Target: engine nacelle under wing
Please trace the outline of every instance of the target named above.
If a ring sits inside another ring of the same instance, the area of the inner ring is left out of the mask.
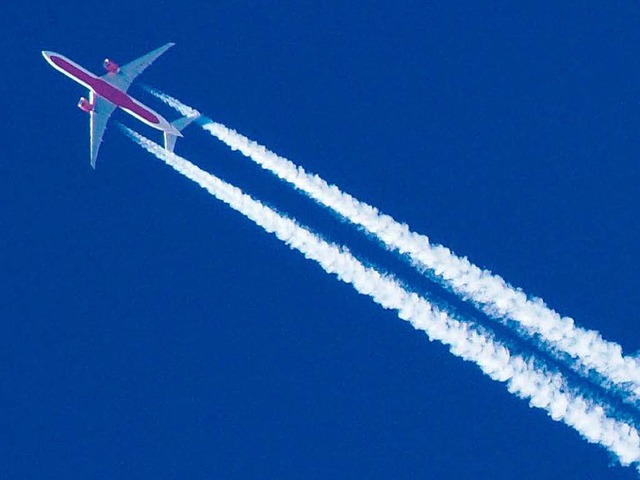
[[[118,73],[119,71],[119,65],[115,62],[111,60],[108,58],[106,58],[103,63],[104,69],[109,73]]]
[[[79,109],[80,109],[85,112],[88,113],[94,110],[94,105],[89,102],[86,98],[82,97],[81,97],[77,105]]]

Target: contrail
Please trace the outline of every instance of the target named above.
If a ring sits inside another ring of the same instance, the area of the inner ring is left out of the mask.
[[[381,212],[376,208],[360,201],[314,174],[308,173],[302,168],[233,130],[217,122],[202,122],[202,127],[231,148],[239,151],[259,165],[292,185],[322,205],[331,209],[377,238],[390,250],[408,255],[414,267],[421,271],[429,271],[440,283],[465,299],[471,301],[488,315],[505,323],[510,319],[515,320],[529,337],[541,336],[539,341],[574,358],[582,369],[593,369],[615,386],[620,394],[630,396],[629,401],[635,402],[640,400],[640,362],[634,357],[624,356],[620,344],[605,340],[597,331],[583,329],[575,325],[574,320],[568,317],[561,317],[558,313],[546,306],[543,300],[535,297],[530,299],[519,289],[513,287],[500,277],[471,263],[468,259],[459,257],[449,249],[437,244],[432,244],[427,236],[410,231],[408,226]],[[148,91],[184,115],[199,113],[196,110],[161,92],[148,87]]]
[[[530,405],[547,411],[553,420],[561,421],[577,430],[588,442],[600,444],[616,456],[621,464],[626,466],[640,463],[640,435],[634,426],[608,415],[602,406],[570,389],[560,373],[551,373],[535,366],[533,361],[510,353],[507,348],[494,340],[492,336],[482,335],[468,324],[452,318],[416,294],[407,291],[394,279],[383,275],[373,268],[366,267],[345,249],[327,242],[290,219],[281,215],[233,186],[202,170],[185,159],[167,151],[150,140],[123,126],[124,132],[145,149],[186,177],[195,182],[211,194],[311,260],[315,261],[328,273],[353,286],[356,291],[371,298],[385,309],[395,310],[400,318],[408,321],[417,329],[425,331],[431,341],[436,340],[448,346],[451,352],[462,359],[476,363],[484,373],[494,380],[506,383],[509,391],[521,398],[528,400]]]

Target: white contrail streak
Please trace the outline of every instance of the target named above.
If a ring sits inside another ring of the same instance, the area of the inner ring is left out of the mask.
[[[129,136],[148,151],[268,232],[273,234],[291,248],[299,251],[308,259],[314,260],[328,273],[351,285],[360,293],[370,297],[383,308],[395,310],[400,318],[408,321],[417,329],[425,331],[431,341],[436,340],[448,346],[451,352],[462,359],[476,363],[485,374],[497,381],[506,382],[509,392],[529,401],[531,406],[546,410],[552,419],[563,422],[577,430],[586,440],[603,446],[616,456],[623,465],[638,464],[640,460],[640,436],[635,427],[621,420],[608,416],[603,407],[592,400],[572,391],[559,373],[550,373],[536,367],[532,361],[510,353],[508,349],[487,335],[483,335],[469,325],[453,318],[414,293],[408,292],[394,279],[381,274],[376,270],[365,266],[345,249],[327,242],[290,219],[279,214],[235,187],[223,181],[131,130],[123,127]]]
[[[574,320],[568,317],[562,317],[538,298],[529,299],[522,291],[509,285],[499,276],[478,267],[465,258],[458,257],[449,248],[431,243],[428,237],[411,231],[408,226],[381,212],[376,208],[360,201],[314,174],[308,173],[302,168],[231,129],[219,123],[211,121],[203,124],[203,128],[234,150],[238,150],[259,165],[292,185],[319,203],[331,209],[376,237],[389,249],[409,256],[413,265],[421,271],[428,270],[433,274],[447,287],[463,298],[471,301],[489,315],[504,322],[508,319],[515,320],[529,336],[539,335],[552,349],[564,352],[578,361],[583,368],[592,369],[616,385],[619,392],[631,396],[631,401],[640,400],[640,362],[636,358],[624,356],[620,345],[606,340],[596,331],[584,329],[575,325]],[[149,88],[151,93],[186,116],[198,111],[161,92]]]

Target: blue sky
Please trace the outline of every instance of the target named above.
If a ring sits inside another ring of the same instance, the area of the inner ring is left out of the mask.
[[[17,4],[1,18],[5,63],[0,104],[6,123],[0,174],[0,274],[4,284],[0,298],[4,334],[0,336],[0,478],[8,478],[488,478],[635,478],[633,469],[616,467],[604,449],[586,443],[577,433],[509,394],[505,389],[366,298],[360,296],[137,147],[110,125],[94,172],[88,163],[88,118],[74,106],[85,91],[49,67],[39,51],[58,51],[98,74],[105,55],[122,63],[172,40],[178,44],[143,75],[140,80],[169,93],[292,160],[504,278],[632,353],[640,348],[635,299],[640,283],[637,266],[640,98],[640,6],[633,2],[589,4],[543,1],[530,6],[503,2],[371,2],[364,6],[322,3],[220,2],[213,4],[140,1],[94,5],[73,2]],[[411,284],[417,291],[440,295],[439,289],[357,231],[193,126],[176,148],[181,155],[238,186]],[[136,86],[130,92],[171,119],[177,115]],[[113,117],[158,141],[160,135],[118,111]]]

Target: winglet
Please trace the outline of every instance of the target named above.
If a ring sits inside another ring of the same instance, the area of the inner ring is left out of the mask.
[[[179,133],[196,119],[200,116],[198,115],[188,116],[182,117],[170,123],[174,127],[178,134],[173,134],[165,131],[164,133],[165,149],[173,153],[178,136],[183,136]]]

